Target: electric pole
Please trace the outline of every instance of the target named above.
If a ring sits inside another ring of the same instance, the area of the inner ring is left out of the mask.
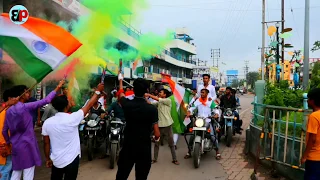
[[[285,62],[284,55],[284,38],[282,38],[282,45],[281,49],[282,53],[281,58],[282,56],[282,64],[281,79],[284,80],[284,60]],[[284,28],[285,30],[284,25],[284,0],[282,0],[281,7],[282,10],[281,11],[282,29],[282,33],[284,33]]]
[[[264,70],[265,64],[264,59],[265,43],[265,0],[262,0],[262,43],[261,58],[261,77],[262,75],[261,79],[264,80]]]
[[[305,16],[304,33],[304,52],[303,69],[303,90],[305,90],[308,88],[309,80],[309,33],[310,19],[309,21],[310,13],[310,0],[305,0]]]
[[[247,73],[248,75],[249,65],[248,67],[249,61],[247,60],[245,60],[245,64],[244,71],[245,78],[247,83],[246,82],[247,87],[245,88],[248,88],[248,80]]]
[[[211,49],[211,57],[213,61],[213,67],[215,67],[214,62],[215,64],[215,60],[217,63],[216,67],[218,68],[219,66],[220,52],[220,48],[218,49]]]

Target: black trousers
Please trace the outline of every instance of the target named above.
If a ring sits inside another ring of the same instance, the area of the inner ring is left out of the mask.
[[[72,163],[63,168],[58,168],[54,166],[52,168],[51,180],[63,180],[61,179],[68,180],[75,180],[77,179],[79,164],[80,160],[79,156],[77,156]]]
[[[151,166],[151,142],[147,145],[138,145],[136,144],[135,146],[131,145],[124,144],[124,145],[120,153],[118,163],[118,169],[116,177],[116,180],[127,180],[134,165],[135,165],[135,172],[136,180],[147,180],[148,176]]]

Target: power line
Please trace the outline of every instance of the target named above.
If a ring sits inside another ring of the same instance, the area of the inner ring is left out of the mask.
[[[302,42],[300,37],[299,28],[297,25],[297,23],[296,23],[294,14],[292,6],[291,0],[288,2],[290,2],[291,12],[294,24],[295,25],[295,29],[297,29],[297,33],[299,41],[300,46],[302,46]]]
[[[224,21],[224,25],[223,23],[222,28],[219,34],[220,36],[220,38],[218,42],[219,42],[219,46],[221,46],[223,41],[225,37],[226,31],[226,29],[229,23],[230,19],[230,16],[231,18],[234,11],[232,10],[236,8],[236,4],[237,4],[239,0],[237,0],[237,2],[232,4],[232,6],[229,6],[228,10],[231,10],[227,15]]]
[[[176,5],[149,5],[152,6],[164,7],[175,8],[182,8],[187,9],[204,10],[208,10],[212,11],[210,10],[223,11],[229,11],[228,9],[224,9],[208,8],[201,8],[187,7],[179,5],[175,6]],[[240,11],[257,12],[261,12],[261,10],[254,9],[248,10],[247,10],[236,9],[232,11]],[[274,9],[269,8],[269,11],[279,11],[282,9]],[[320,6],[311,6],[310,9],[316,8],[320,8]],[[305,8],[303,7],[298,7],[296,8],[292,8],[293,9],[299,9],[303,10]],[[291,8],[289,8],[284,9],[287,10],[291,10]]]

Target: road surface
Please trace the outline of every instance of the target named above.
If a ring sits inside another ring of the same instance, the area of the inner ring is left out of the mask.
[[[153,180],[222,180],[227,179],[230,175],[224,168],[222,164],[215,159],[215,151],[205,154],[201,159],[201,166],[197,169],[194,169],[192,159],[185,160],[184,157],[187,151],[187,147],[183,137],[181,136],[178,143],[177,156],[180,163],[178,166],[171,163],[172,160],[170,150],[167,144],[160,146],[159,158],[157,163],[153,164],[148,179]],[[86,148],[82,145],[82,155],[78,178],[80,180],[114,180],[117,170],[117,166],[114,170],[109,169],[109,158],[105,159],[100,159],[96,158],[90,162],[87,159]],[[253,95],[244,95],[240,97],[241,108],[240,117],[246,118],[242,120],[249,122],[250,117],[251,103],[253,100]],[[35,180],[46,180],[50,179],[50,169],[43,167],[36,167]],[[220,152],[228,151],[224,139],[220,143]],[[39,145],[43,155],[42,147],[43,147],[39,133],[38,132]],[[128,180],[134,180],[135,178],[134,168]],[[233,142],[238,142],[241,136],[237,135],[233,137]],[[220,161],[224,159],[223,153]],[[102,148],[100,152],[97,156],[103,151]],[[241,179],[245,179],[248,177],[244,177]],[[247,127],[243,127],[244,130]],[[241,151],[241,149],[236,152]]]

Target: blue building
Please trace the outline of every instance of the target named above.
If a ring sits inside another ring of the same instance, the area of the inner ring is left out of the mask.
[[[227,86],[231,86],[232,83],[234,79],[238,79],[238,70],[228,70],[226,71],[227,81]]]

